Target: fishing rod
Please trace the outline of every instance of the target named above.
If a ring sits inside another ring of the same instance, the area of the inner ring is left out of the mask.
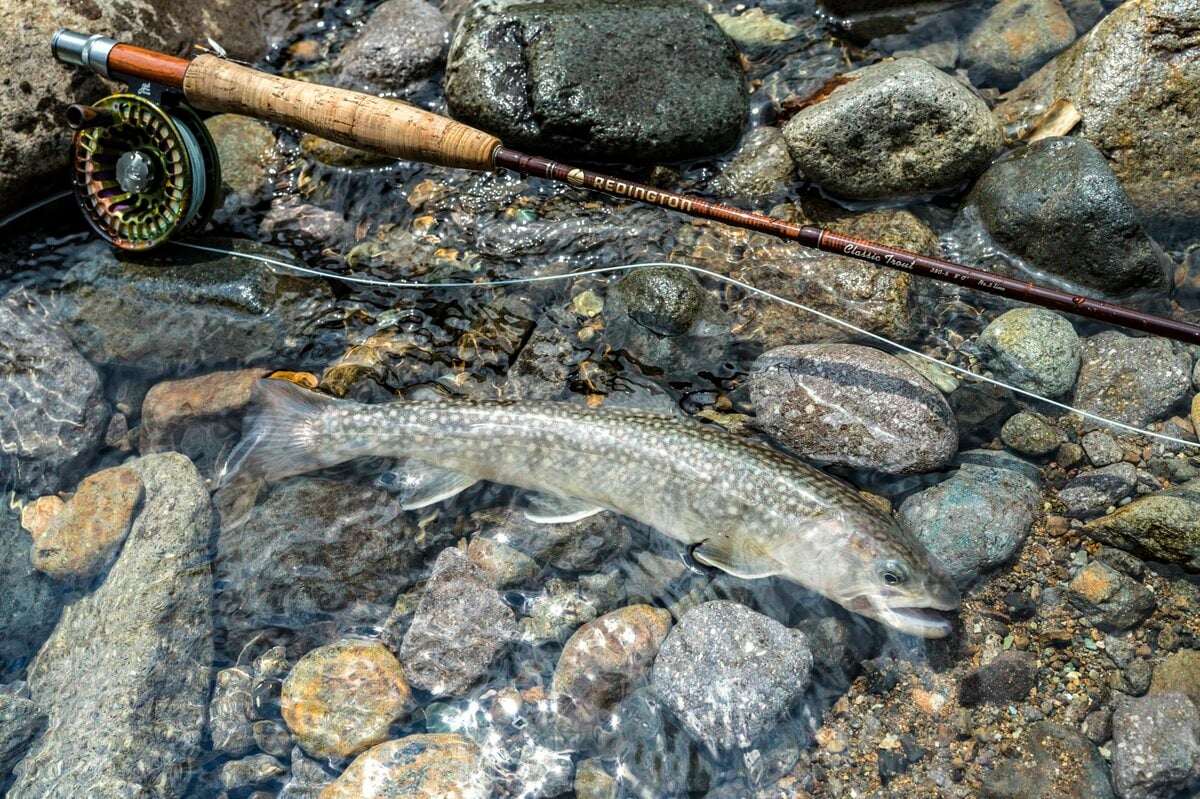
[[[838,233],[812,225],[801,225],[516,151],[488,133],[400,101],[274,76],[207,52],[189,60],[100,37],[62,29],[54,34],[50,48],[57,59],[128,84],[133,93],[112,95],[92,105],[72,105],[67,112],[67,123],[76,131],[73,143],[73,176],[76,198],[86,218],[101,236],[123,249],[148,250],[178,234],[186,236],[203,228],[215,207],[220,178],[215,146],[192,108],[215,113],[238,113],[294,128],[346,145],[405,160],[479,171],[509,170],[525,176],[543,178],[664,207],[682,213],[776,236],[811,248],[1188,343],[1200,345],[1200,326]]]

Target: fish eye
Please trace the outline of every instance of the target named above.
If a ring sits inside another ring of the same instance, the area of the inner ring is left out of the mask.
[[[888,586],[896,586],[906,582],[909,576],[908,570],[903,562],[896,560],[888,560],[880,563],[877,567],[877,572],[881,580]]]

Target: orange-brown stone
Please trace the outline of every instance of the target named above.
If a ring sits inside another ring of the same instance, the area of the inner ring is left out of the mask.
[[[491,795],[490,783],[480,763],[480,753],[476,745],[463,735],[455,733],[412,735],[375,746],[357,757],[343,773],[322,792],[321,799],[482,799]]]
[[[106,567],[128,533],[144,491],[143,481],[131,468],[115,467],[98,472],[84,479],[79,485],[75,494],[51,520],[38,532],[31,531],[33,542],[31,557],[34,567],[45,574],[60,578],[84,577],[96,574]]]

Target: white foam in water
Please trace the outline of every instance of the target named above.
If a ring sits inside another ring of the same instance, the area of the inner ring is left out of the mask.
[[[594,268],[561,274],[471,282],[411,282],[343,275],[300,265],[258,254],[237,252],[232,250],[183,242],[172,242],[177,246],[254,260],[298,273],[347,283],[403,289],[456,289],[485,288],[565,280],[584,276],[623,272],[645,267],[671,267],[693,272],[736,287],[790,307],[796,308],[893,348],[936,364],[971,379],[1004,388],[1022,396],[1045,403],[1096,422],[1127,432],[1147,436],[1176,445],[1200,449],[1200,444],[1106,418],[983,375],[977,374],[795,301],[790,300],[737,279],[694,265],[671,262],[646,262]]]

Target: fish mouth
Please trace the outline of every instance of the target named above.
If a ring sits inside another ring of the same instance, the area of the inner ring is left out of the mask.
[[[928,607],[901,606],[883,608],[880,614],[881,621],[901,631],[924,638],[934,639],[945,638],[951,634],[953,627],[952,620],[947,611]]]

